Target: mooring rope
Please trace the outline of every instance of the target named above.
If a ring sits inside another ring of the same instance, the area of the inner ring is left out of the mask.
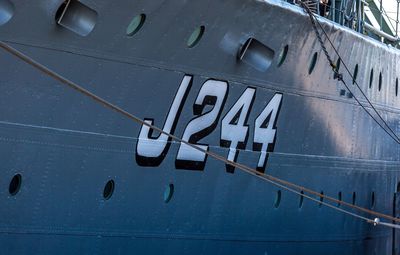
[[[154,130],[163,134],[176,141],[187,145],[211,157],[234,167],[246,173],[270,183],[285,190],[306,198],[310,200],[326,206],[335,210],[357,218],[371,224],[400,229],[400,225],[381,222],[380,217],[394,222],[400,222],[400,219],[391,216],[351,204],[331,197],[282,179],[255,170],[245,165],[228,160],[218,154],[206,150],[194,144],[192,144],[149,123],[104,99],[54,71],[53,71],[16,49],[1,41],[0,42],[0,47],[40,71],[67,86],[99,103],[108,108],[142,125],[144,125]],[[343,205],[348,207],[374,216],[379,218],[371,219],[325,202],[323,202],[322,199],[326,199],[332,202]],[[303,193],[304,191],[321,199],[321,200],[312,197],[309,195]]]

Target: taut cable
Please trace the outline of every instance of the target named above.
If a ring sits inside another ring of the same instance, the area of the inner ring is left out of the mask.
[[[108,108],[129,118],[142,125],[144,125],[156,131],[166,135],[172,139],[187,145],[217,160],[221,161],[257,178],[261,179],[283,189],[304,197],[319,204],[322,204],[337,211],[347,214],[365,221],[371,224],[377,225],[379,224],[383,226],[400,229],[400,225],[381,222],[379,218],[371,219],[363,216],[338,207],[334,205],[321,201],[301,192],[303,191],[316,196],[322,199],[326,199],[332,202],[337,203],[368,214],[395,222],[400,222],[400,219],[351,204],[319,193],[315,191],[278,178],[258,171],[242,164],[231,161],[228,160],[218,154],[206,150],[194,144],[192,144],[174,135],[164,131],[156,126],[152,125],[147,122],[100,97],[72,81],[53,71],[0,40],[0,47],[30,65],[52,78],[88,97]]]

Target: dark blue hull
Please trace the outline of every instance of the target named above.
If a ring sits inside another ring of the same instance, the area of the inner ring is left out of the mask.
[[[190,131],[190,124],[215,110],[220,99],[220,111],[209,126],[190,136],[191,142],[208,147],[209,151],[227,157],[230,149],[223,138],[222,121],[246,91],[254,92],[245,124],[248,128],[245,139],[237,149],[236,162],[338,199],[390,215],[398,213],[394,197],[399,177],[399,146],[369,117],[352,96],[333,76],[306,16],[299,8],[276,1],[261,2],[255,1],[124,1],[112,2],[80,1],[97,11],[96,26],[86,37],[56,25],[54,16],[62,0],[41,0],[34,3],[12,1],[16,11],[11,20],[0,27],[0,38],[39,62],[105,99],[142,119],[152,120],[155,126],[164,127],[186,76],[190,80],[170,132],[181,138]],[[0,246],[3,254],[317,254],[391,254],[398,246],[395,241],[398,236],[392,229],[373,225],[286,191],[236,169],[228,171],[224,163],[209,157],[197,160],[179,142],[169,140],[160,154],[153,157],[151,149],[140,151],[139,139],[144,127],[65,86],[4,51],[0,51],[0,174]],[[395,92],[398,52],[348,30],[323,21],[333,41],[337,43],[346,63],[352,69],[359,63],[358,82],[381,114],[398,134],[400,99]],[[248,38],[255,38],[273,52],[270,65],[263,71],[264,66],[237,60],[237,52]],[[276,112],[275,137],[264,147],[256,140],[265,138],[256,134],[269,127],[268,120],[258,127],[257,120],[276,95],[282,96]],[[139,31],[127,37],[125,29],[133,17],[145,12],[146,18]],[[187,47],[186,42],[194,29],[202,24],[205,28],[202,37],[195,47]],[[211,86],[202,104],[195,104],[210,80]],[[161,138],[155,132],[147,137],[154,146],[159,145]],[[10,182],[17,173],[21,176],[14,195]],[[287,44],[288,48],[286,59],[280,64],[279,53]],[[315,51],[319,56],[310,73],[310,62]],[[379,71],[383,77],[383,86],[378,89]],[[369,86],[371,69],[374,69],[373,86]],[[113,184],[109,191],[105,187],[111,179]],[[265,164],[260,163],[265,151]]]

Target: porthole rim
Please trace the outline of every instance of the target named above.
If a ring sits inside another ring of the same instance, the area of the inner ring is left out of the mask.
[[[115,189],[115,183],[114,179],[109,179],[105,184],[103,190],[103,198],[104,200],[108,200],[113,196]],[[107,188],[110,183],[111,187],[108,192],[107,190],[109,190]]]
[[[286,45],[282,47],[280,53],[278,55],[278,62],[277,66],[278,68],[282,66],[284,64],[287,57],[288,52],[289,48],[289,46],[287,43]],[[282,53],[282,57],[281,55]]]
[[[205,33],[205,29],[206,29],[205,25],[200,25],[195,28],[189,36],[186,42],[186,46],[191,49],[198,45],[201,40],[203,37]],[[199,31],[199,32],[196,38],[191,42],[190,41],[192,37],[197,31],[198,29]]]
[[[147,18],[147,16],[145,13],[141,13],[136,15],[131,19],[131,20],[125,30],[125,36],[129,38],[133,37],[136,34],[141,30],[145,23]],[[140,18],[138,25],[132,30],[133,31],[128,32],[129,27],[133,24],[136,18]]]
[[[316,65],[318,61],[318,52],[314,52],[314,53],[311,58],[311,62],[310,62],[308,70],[308,74],[311,75],[315,69]]]

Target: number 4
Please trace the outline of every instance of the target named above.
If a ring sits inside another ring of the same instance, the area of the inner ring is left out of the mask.
[[[253,150],[258,151],[262,151],[257,165],[257,170],[264,173],[266,164],[268,157],[268,152],[272,152],[274,147],[276,136],[276,124],[278,115],[280,110],[282,99],[282,94],[276,93],[262,112],[255,121],[254,141],[253,146]]]
[[[221,131],[221,139],[220,143],[222,147],[229,147],[229,151],[228,155],[227,160],[234,162],[236,162],[238,154],[238,149],[245,149],[247,141],[248,135],[248,126],[246,125],[250,110],[254,100],[256,90],[253,88],[247,88],[238,100],[232,107],[222,120]],[[232,165],[226,164],[226,171],[232,173],[234,172],[234,168]]]

